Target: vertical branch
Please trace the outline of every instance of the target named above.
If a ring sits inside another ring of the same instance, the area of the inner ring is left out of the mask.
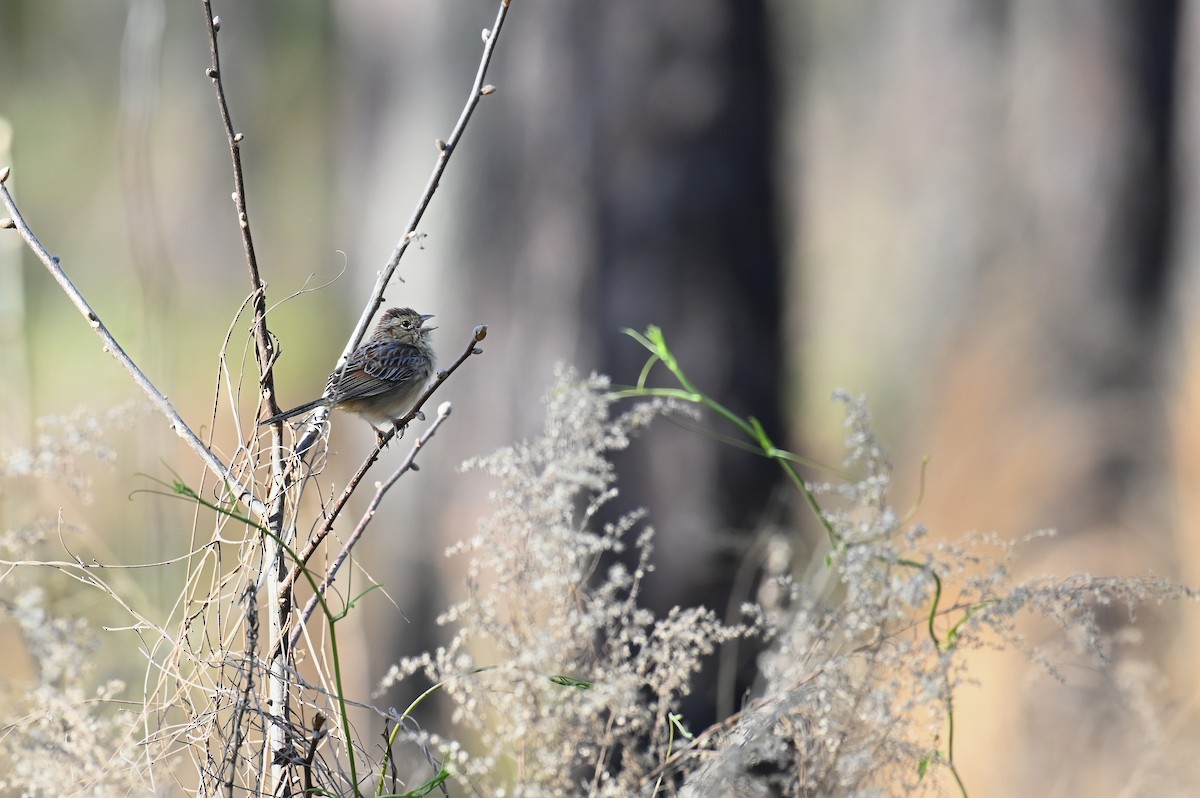
[[[277,653],[270,660],[268,682],[269,704],[271,708],[262,772],[264,779],[270,771],[272,790],[284,777],[284,759],[276,754],[290,748],[289,731],[286,721],[289,703],[287,671],[292,655],[284,644],[287,622],[292,610],[291,590],[280,590],[280,583],[287,572],[280,543],[284,529],[285,483],[285,466],[280,445],[270,446],[273,489],[266,526],[272,533],[265,538],[264,572],[261,580],[267,587],[269,612],[269,649]],[[230,150],[234,184],[233,198],[250,280],[253,312],[253,331],[262,397],[271,413],[278,413],[273,377],[275,350],[267,324],[265,292],[259,272],[248,212],[240,150],[243,134],[235,132],[224,89],[219,56],[218,37],[220,18],[214,17],[210,0],[202,0],[210,48],[210,65],[205,72],[213,83],[219,112]],[[279,433],[277,425],[272,434],[277,437]]]
[[[230,151],[234,182],[233,197],[251,284],[254,319],[254,335],[262,388],[271,413],[278,413],[280,408],[275,404],[273,377],[274,348],[266,322],[266,305],[264,289],[259,272],[248,214],[240,152],[240,144],[244,138],[243,134],[235,132],[224,90],[220,66],[217,34],[220,29],[220,18],[213,15],[210,0],[202,0],[208,29],[211,63],[206,73],[213,83],[219,111]]]

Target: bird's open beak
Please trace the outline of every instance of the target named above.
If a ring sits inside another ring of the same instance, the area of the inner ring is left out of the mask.
[[[430,319],[434,318],[434,315],[430,314],[420,314],[421,325],[420,325],[422,329],[428,331],[437,329],[437,327],[425,327],[425,322]]]

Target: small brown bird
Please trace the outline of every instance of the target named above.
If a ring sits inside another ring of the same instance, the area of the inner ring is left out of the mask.
[[[437,327],[425,327],[424,323],[434,316],[420,314],[409,308],[390,308],[382,315],[370,339],[351,354],[343,369],[330,375],[324,396],[263,420],[260,426],[286,419],[322,406],[339,409],[359,415],[378,430],[404,416],[424,391],[435,369],[435,355],[428,334]]]

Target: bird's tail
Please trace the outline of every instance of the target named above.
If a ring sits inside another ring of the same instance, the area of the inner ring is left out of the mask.
[[[306,403],[286,411],[262,420],[258,422],[258,426],[263,426],[290,418],[307,412],[325,404],[325,399],[321,398]]]

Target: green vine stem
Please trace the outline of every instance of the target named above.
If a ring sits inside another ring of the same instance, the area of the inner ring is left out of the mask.
[[[796,469],[796,464],[809,462],[797,455],[776,446],[759,420],[753,416],[743,418],[699,390],[684,372],[667,344],[661,329],[651,324],[643,334],[625,327],[621,331],[636,341],[651,354],[640,372],[635,386],[614,392],[618,398],[657,397],[674,399],[703,406],[733,424],[753,445],[718,434],[718,439],[758,453],[776,462],[799,491],[828,536],[832,549],[826,563],[832,563],[832,554],[872,541],[848,542],[839,534],[832,521],[823,511],[813,491]],[[982,601],[967,608],[962,618],[950,628],[944,641],[939,636],[935,627],[943,592],[941,576],[929,565],[906,559],[892,559],[892,563],[926,573],[932,581],[934,593],[926,620],[927,631],[935,650],[940,653],[951,650],[955,645],[959,629],[978,611],[997,600]],[[947,714],[947,753],[944,764],[952,775],[962,795],[967,798],[967,789],[954,763],[954,719],[952,698],[948,695],[945,703]],[[681,387],[675,388],[648,387],[646,383],[654,367],[661,363],[671,373]],[[919,502],[924,493],[926,459],[922,464]],[[923,760],[919,768],[922,776],[929,761]],[[915,507],[904,517],[907,522],[915,512]]]
[[[744,419],[723,405],[698,390],[683,371],[667,344],[660,328],[651,324],[644,335],[626,327],[621,330],[652,353],[642,369],[635,387],[616,392],[618,398],[651,397],[671,398],[703,406],[716,413],[734,425],[757,446],[763,455],[777,463],[800,492],[829,537],[832,547],[839,548],[843,542],[831,521],[826,517],[810,487],[800,475],[794,463],[803,459],[794,454],[776,447],[759,421],[753,415]],[[680,384],[681,388],[652,388],[645,385],[653,366],[661,362]]]

